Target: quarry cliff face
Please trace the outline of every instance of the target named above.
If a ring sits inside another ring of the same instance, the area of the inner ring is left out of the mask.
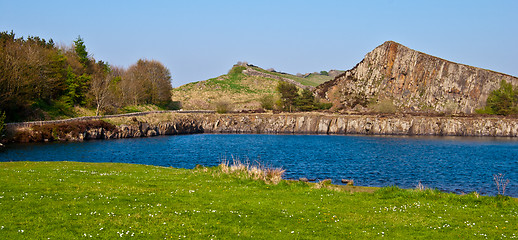
[[[365,107],[370,104],[382,101],[390,101],[400,110],[406,112],[436,112],[459,113],[474,113],[476,109],[485,106],[487,97],[493,90],[498,89],[502,80],[518,85],[518,78],[508,75],[492,71],[456,63],[413,50],[395,42],[390,41],[382,44],[366,55],[364,59],[352,69],[347,71],[333,80],[327,82],[317,87],[316,91],[317,95],[333,103],[335,107],[353,108],[358,105]]]
[[[290,114],[191,114],[179,117],[172,116],[165,121],[144,122],[142,118],[137,121],[130,120],[111,129],[100,127],[93,127],[77,132],[52,132],[44,134],[33,129],[33,125],[41,125],[46,123],[15,125],[8,126],[12,136],[11,142],[67,141],[80,141],[92,139],[110,139],[148,137],[160,135],[169,135],[207,133],[243,133],[278,134],[337,134],[342,135],[353,134],[376,135],[410,135],[433,136],[479,136],[502,137],[518,137],[518,123],[515,119],[503,117],[456,116],[416,116],[399,114],[393,115],[342,115],[317,113],[311,114]],[[52,127],[52,131],[59,129]]]

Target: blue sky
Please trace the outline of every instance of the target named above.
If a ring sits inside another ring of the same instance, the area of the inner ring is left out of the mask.
[[[71,44],[80,34],[84,41],[90,54],[97,60],[106,61],[113,65],[127,67],[140,59],[153,59],[162,62],[172,73],[174,87],[190,82],[204,80],[224,74],[238,61],[246,61],[255,65],[295,74],[333,69],[347,70],[363,59],[364,55],[385,41],[392,40],[419,51],[453,61],[518,76],[518,1],[398,1],[394,0],[366,1],[290,1],[199,1],[117,1],[113,0],[93,1],[26,1],[0,0],[0,31],[14,31],[17,36],[38,36],[64,44]]]

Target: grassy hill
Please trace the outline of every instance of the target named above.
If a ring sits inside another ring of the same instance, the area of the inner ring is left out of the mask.
[[[278,98],[279,96],[275,89],[278,84],[280,78],[284,78],[293,80],[305,86],[314,87],[326,81],[330,80],[333,76],[326,76],[315,74],[309,74],[308,77],[299,77],[294,75],[272,71],[265,70],[259,67],[247,65],[248,66],[236,65],[227,74],[214,78],[203,81],[191,83],[172,89],[172,100],[181,102],[183,109],[195,110],[202,109],[215,109],[218,104],[225,103],[230,104],[232,109],[237,110],[252,110],[261,108],[260,99],[268,94]],[[243,72],[246,68],[252,69],[265,74],[264,76],[254,76],[248,75]]]
[[[228,74],[213,78],[208,80],[190,83],[179,87],[172,90],[172,99],[175,101],[180,101],[183,109],[214,109],[218,103],[230,103],[232,108],[236,110],[245,109],[255,109],[260,108],[260,104],[259,99],[266,95],[276,95],[275,88],[278,84],[278,80],[267,78],[252,76],[247,76],[241,72],[247,68],[240,66],[234,66]]]
[[[382,188],[374,192],[368,188],[363,192],[347,186],[343,191],[332,185],[307,183],[284,180],[277,184],[268,184],[261,180],[254,180],[242,171],[227,173],[223,167],[184,169],[117,163],[31,162],[0,162],[0,239],[76,239],[80,238],[111,239],[123,237],[134,237],[140,239],[232,239],[240,238],[267,239],[370,239],[374,238],[403,239],[516,238],[518,229],[518,202],[513,198],[480,196],[476,194],[458,195],[431,190],[405,190],[394,187]]]

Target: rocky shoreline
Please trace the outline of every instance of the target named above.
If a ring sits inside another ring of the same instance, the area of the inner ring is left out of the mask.
[[[409,135],[432,136],[463,136],[486,137],[518,137],[518,119],[502,117],[485,117],[472,115],[464,116],[417,116],[400,114],[390,115],[344,115],[320,113],[283,113],[279,114],[265,113],[236,113],[228,114],[163,112],[137,116],[123,116],[116,119],[107,119],[98,123],[92,123],[88,120],[56,123],[39,122],[32,125],[28,123],[7,125],[9,142],[67,141],[81,141],[93,139],[108,139],[150,137],[160,135],[195,134],[200,133],[246,133],[269,134],[332,134],[345,135],[352,134],[375,135]],[[75,124],[80,127],[71,128]]]

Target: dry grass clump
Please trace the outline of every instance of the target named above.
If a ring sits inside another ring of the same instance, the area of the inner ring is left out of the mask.
[[[415,189],[418,191],[423,191],[427,189],[421,182],[420,180],[418,183],[419,184],[417,184]]]
[[[315,184],[314,187],[316,189],[326,188],[331,189],[330,186],[331,188],[332,180],[330,179],[325,179],[323,180],[322,180]]]
[[[232,163],[230,166],[230,161],[224,159],[219,166],[222,172],[226,174],[230,174],[235,175],[239,177],[243,177],[248,179],[259,180],[263,181],[268,184],[272,184],[277,185],[282,179],[282,175],[284,174],[285,170],[281,168],[271,168],[263,165],[258,162],[253,166],[249,161],[243,162],[238,159],[232,159]]]

